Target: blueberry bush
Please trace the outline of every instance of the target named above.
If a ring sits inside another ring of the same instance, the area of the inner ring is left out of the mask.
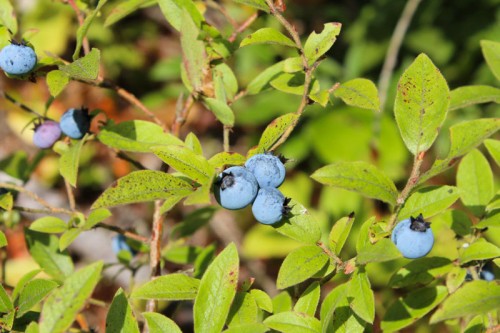
[[[0,0],[0,66],[4,73],[1,83],[0,218],[1,281],[0,296],[0,330],[35,333],[102,332],[290,333],[323,332],[497,332],[500,327],[500,199],[498,170],[500,166],[499,115],[500,46],[495,1],[477,1],[470,10],[466,0],[446,10],[455,20],[435,19],[441,2],[401,2],[373,1],[354,14],[355,7],[338,4],[287,4],[282,0],[97,0],[20,2]],[[369,36],[376,25],[383,27],[379,35]]]

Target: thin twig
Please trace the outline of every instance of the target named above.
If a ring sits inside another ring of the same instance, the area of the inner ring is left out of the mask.
[[[393,228],[396,221],[399,213],[409,195],[418,183],[420,175],[420,170],[425,156],[425,152],[421,152],[415,156],[411,173],[409,178],[405,186],[401,192],[397,199],[396,205],[394,209],[394,212],[390,218],[387,227],[388,232]]]
[[[248,28],[258,17],[258,12],[256,12],[253,14],[238,27],[236,29],[231,35],[228,39],[229,42],[234,42],[239,34]]]
[[[337,266],[342,267],[344,263],[343,262],[340,258],[331,251],[328,248],[323,242],[319,242],[315,245],[318,245],[323,251],[326,254],[336,262]]]
[[[30,113],[34,114],[41,118],[47,118],[29,107],[22,103],[18,101],[13,97],[5,92],[1,90],[0,91],[0,96],[4,97],[4,98],[23,110]]]
[[[81,12],[76,3],[75,0],[68,0],[68,2],[75,12],[77,16],[78,22],[80,26],[83,26],[85,18],[83,13]],[[90,47],[89,42],[87,37],[86,35],[83,39],[83,47],[84,53],[85,55],[89,53],[90,51]]]
[[[151,278],[152,280],[161,275],[161,242],[163,234],[163,229],[164,215],[160,213],[161,208],[162,204],[162,200],[155,200],[155,207],[153,219],[152,232],[150,243],[150,260]],[[152,312],[156,311],[157,304],[156,300],[150,299],[146,304],[146,311]]]
[[[33,192],[30,191],[20,186],[8,183],[0,182],[0,188],[4,188],[14,190],[27,195],[49,210],[50,210],[51,213],[60,213],[69,215],[73,215],[75,213],[71,211],[66,209],[61,208],[53,207],[46,201]]]
[[[206,3],[208,6],[213,8],[219,11],[226,19],[235,29],[238,28],[238,24],[226,10],[226,9],[214,1],[206,1]]]
[[[172,125],[172,134],[178,137],[179,137],[181,127],[183,126],[186,121],[190,111],[194,105],[195,103],[194,95],[190,94],[186,100],[182,108],[177,108],[175,116],[174,121]]]
[[[119,227],[113,225],[109,225],[104,223],[99,223],[94,227],[98,228],[97,227],[109,230],[121,234],[126,237],[129,238],[133,239],[146,244],[149,242],[149,238],[142,236],[128,230],[125,230]]]
[[[54,208],[48,209],[50,208],[34,208],[18,206],[14,206],[13,209],[14,210],[26,213],[33,214],[55,214],[53,213],[63,214],[71,216],[74,215],[74,212],[69,210],[60,211],[54,212]]]
[[[68,197],[70,208],[73,211],[75,211],[76,206],[74,194],[70,183],[65,179],[65,185]]]
[[[230,148],[230,146],[229,135],[233,127],[224,125],[223,130],[223,148],[224,152],[229,152]]]
[[[123,152],[121,151],[116,150],[116,157],[128,162],[133,165],[133,166],[139,170],[147,170],[147,168],[139,162],[135,160]]]
[[[379,78],[378,85],[381,110],[384,110],[389,82],[393,72],[401,45],[410,23],[421,0],[408,0],[404,9],[398,21],[392,36],[390,42],[384,63]]]

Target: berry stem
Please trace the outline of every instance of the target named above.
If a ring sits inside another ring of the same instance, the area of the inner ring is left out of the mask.
[[[73,191],[71,186],[69,182],[65,179],[65,185],[68,197],[70,208],[73,211],[75,211],[76,207],[75,199]]]
[[[149,243],[149,238],[140,235],[130,231],[126,230],[114,225],[110,225],[103,223],[99,223],[95,226],[98,227],[118,233],[128,238],[133,239],[145,244]]]
[[[394,212],[390,218],[387,227],[387,231],[392,230],[396,222],[398,215],[406,200],[410,194],[413,189],[417,186],[420,176],[420,170],[425,156],[425,152],[420,152],[415,156],[413,165],[411,173],[405,186],[401,192],[397,199],[396,205],[394,209]]]

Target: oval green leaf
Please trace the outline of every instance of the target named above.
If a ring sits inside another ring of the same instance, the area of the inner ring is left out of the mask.
[[[460,253],[459,259],[461,264],[464,264],[472,261],[479,260],[493,259],[494,258],[500,257],[500,248],[493,244],[488,242],[481,238],[475,242],[471,244]]]
[[[239,259],[237,249],[234,243],[231,243],[215,258],[206,271],[201,280],[199,290],[194,303],[194,329],[197,332],[212,333],[218,333],[222,331],[232,303],[236,293],[239,271]]]
[[[275,44],[287,46],[292,47],[296,47],[296,44],[289,38],[277,30],[273,28],[262,28],[251,34],[245,37],[240,44],[240,48],[248,45],[259,44]]]
[[[65,221],[59,218],[51,216],[46,216],[36,220],[30,225],[29,229],[40,232],[47,233],[61,233],[67,230],[68,226]]]
[[[334,92],[335,96],[341,99],[348,105],[365,109],[377,111],[380,111],[380,104],[377,87],[375,85],[372,81],[366,79],[358,78],[359,79],[354,79],[341,84]]]
[[[265,319],[263,323],[268,327],[274,330],[285,333],[319,333],[321,330],[321,325],[318,319],[314,317],[306,315],[306,314],[289,311],[275,314]]]
[[[224,102],[220,100],[213,98],[204,98],[203,100],[208,109],[212,111],[216,118],[224,125],[233,127],[235,119],[234,113],[230,107]]]
[[[366,162],[358,161],[360,162],[336,162],[316,170],[310,177],[323,184],[341,188],[359,193],[366,197],[377,199],[388,203],[394,205],[398,196],[398,192],[393,182],[382,172],[372,165]]]
[[[122,332],[139,333],[139,329],[137,321],[133,313],[132,309],[124,292],[120,287],[114,297],[106,317],[106,333],[120,333]]]
[[[148,282],[133,290],[130,298],[146,299],[171,300],[194,300],[197,294],[200,282],[198,279],[193,278],[181,273],[175,273],[162,276]]]
[[[103,207],[110,207],[139,202],[153,201],[159,199],[166,199],[172,196],[184,195],[186,196],[192,193],[193,189],[190,184],[170,174],[158,171],[146,170],[133,172],[119,179],[110,187],[104,191],[101,195],[94,203],[91,208],[95,209]]]
[[[460,192],[457,187],[449,186],[432,186],[428,187],[422,188],[412,194],[405,202],[398,216],[400,220],[408,218],[411,216],[415,217],[421,214],[427,218],[435,215],[443,211],[452,205],[460,196]]]
[[[332,47],[336,40],[336,38],[340,32],[342,24],[335,22],[325,23],[322,31],[318,34],[313,31],[309,36],[305,43],[304,48],[304,52],[310,66],[312,64],[328,51]]]
[[[317,221],[312,215],[308,213],[307,209],[298,202],[292,199],[288,205],[292,208],[288,216],[281,222],[273,224],[272,227],[281,234],[300,242],[308,244],[315,244],[321,239],[321,230]]]
[[[284,289],[302,282],[311,277],[324,267],[329,262],[329,257],[320,247],[311,245],[312,246],[304,246],[294,250],[286,257],[282,264],[278,273],[277,282],[277,287],[280,289]]]
[[[166,332],[173,333],[183,333],[174,321],[167,317],[158,313],[152,312],[145,312],[141,314],[146,320],[148,327],[150,333],[162,333]]]
[[[440,128],[445,119],[447,114],[450,96],[449,89],[446,81],[438,69],[425,54],[421,54],[416,59],[403,74],[398,84],[397,94],[394,109],[395,117],[402,137],[408,149],[415,155],[425,151],[430,148],[437,136]]]
[[[459,109],[473,105],[492,102],[500,103],[500,89],[489,86],[474,85],[476,86],[466,86],[460,87],[451,91],[451,99],[449,107],[449,111]]]
[[[50,280],[42,279],[35,279],[26,283],[19,296],[19,298],[16,302],[17,309],[16,317],[19,318],[40,302],[54,289],[59,285],[55,282]]]

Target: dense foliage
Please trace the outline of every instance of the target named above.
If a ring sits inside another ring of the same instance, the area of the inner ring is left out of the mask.
[[[283,0],[127,0],[83,0],[19,2],[0,0],[0,66],[3,70],[0,106],[0,196],[1,246],[0,330],[35,333],[82,332],[180,332],[213,333],[412,331],[461,332],[497,331],[499,327],[500,291],[500,199],[498,171],[500,166],[499,113],[500,51],[497,1],[455,1],[451,7],[444,2],[412,0],[359,2],[299,1],[285,4]]]

